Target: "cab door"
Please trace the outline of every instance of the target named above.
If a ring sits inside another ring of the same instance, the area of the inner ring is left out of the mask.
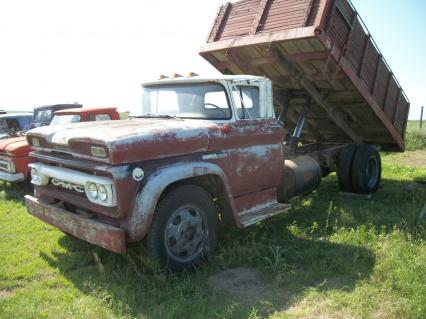
[[[283,165],[283,157],[282,140],[284,133],[284,128],[275,117],[272,102],[272,95],[270,82],[260,81],[244,81],[235,83],[231,86],[231,90],[236,112],[236,121],[230,124],[231,127],[228,136],[227,143],[230,174],[230,182],[234,197],[278,185],[281,181]]]

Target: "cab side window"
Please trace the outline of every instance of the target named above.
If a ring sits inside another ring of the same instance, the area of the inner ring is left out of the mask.
[[[239,119],[256,119],[263,118],[260,109],[259,92],[259,88],[256,86],[236,86],[233,91],[234,100],[236,104],[237,112]]]
[[[111,120],[111,118],[109,114],[93,114],[89,116],[89,121],[102,121]]]

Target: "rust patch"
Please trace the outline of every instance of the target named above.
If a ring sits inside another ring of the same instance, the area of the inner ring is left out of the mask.
[[[89,122],[73,123],[73,125],[66,125],[46,127],[32,130],[27,136],[27,141],[32,137],[39,137],[41,146],[47,149],[72,150],[74,156],[78,155],[97,162],[104,162],[108,161],[112,164],[120,164],[138,162],[206,151],[209,143],[209,130],[212,130],[212,122],[204,120],[160,119],[137,119],[133,120],[99,122]],[[109,158],[98,158],[91,156],[86,148],[91,145],[105,146]]]
[[[26,205],[29,213],[49,224],[60,229],[65,232],[70,234],[78,238],[117,253],[125,253],[126,249],[125,232],[119,228],[115,227],[71,213],[61,208],[44,203],[38,199],[26,194],[25,199]]]

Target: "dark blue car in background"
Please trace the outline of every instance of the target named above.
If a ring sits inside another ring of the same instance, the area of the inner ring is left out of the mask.
[[[7,138],[14,136],[19,132],[26,130],[30,127],[33,120],[33,113],[7,113],[5,114],[0,114],[0,139]]]

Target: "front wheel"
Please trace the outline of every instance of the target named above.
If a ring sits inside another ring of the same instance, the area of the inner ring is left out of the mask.
[[[150,230],[147,237],[147,243],[148,253],[153,260],[162,268],[168,267],[172,270],[179,271],[196,267],[207,257],[215,242],[216,218],[216,212],[211,195],[200,187],[192,185],[184,185],[172,191],[161,200],[155,211]]]

